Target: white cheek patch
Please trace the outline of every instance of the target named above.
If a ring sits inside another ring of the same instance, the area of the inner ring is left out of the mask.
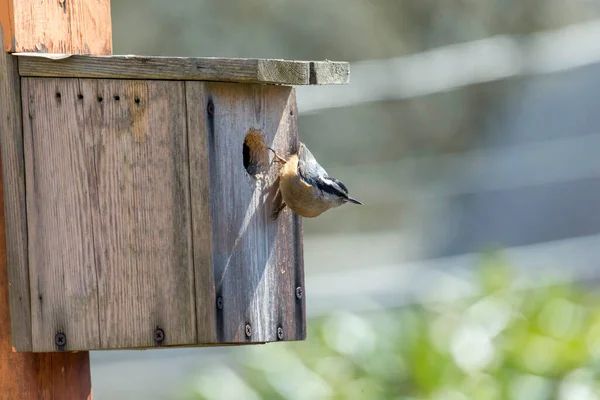
[[[322,196],[327,203],[334,206],[338,206],[344,203],[344,199],[336,195],[329,193],[325,191],[321,191]]]

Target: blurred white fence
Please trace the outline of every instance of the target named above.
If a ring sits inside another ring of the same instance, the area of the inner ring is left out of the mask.
[[[600,20],[524,37],[499,36],[468,43],[454,45],[406,57],[359,62],[351,64],[351,84],[346,86],[297,87],[299,110],[305,114],[370,102],[402,99],[435,93],[482,82],[486,82],[522,75],[564,71],[600,61]],[[316,316],[340,310],[355,312],[406,305],[415,302],[444,301],[475,294],[474,269],[478,260],[477,254],[414,262],[385,264],[385,257],[381,258],[382,265],[323,272],[309,266],[317,255],[323,263],[323,254],[344,254],[357,243],[385,243],[389,245],[398,237],[395,252],[402,246],[401,234],[380,233],[318,237],[306,236],[307,259],[306,296],[308,317]],[[444,170],[454,168],[467,170],[479,159],[486,159],[488,170],[472,169],[464,181],[429,185],[421,195],[429,197],[526,185],[542,184],[599,175],[597,156],[600,135],[592,133],[583,137],[561,139],[496,151],[483,150],[436,160]],[[199,366],[227,360],[228,349],[209,348],[137,351],[92,352],[92,373],[95,397],[102,399],[164,398]],[[600,235],[589,236],[508,249],[506,254],[512,265],[518,267],[521,285],[542,285],[565,280],[590,280],[598,278]],[[370,182],[374,176],[383,177],[383,170],[393,174],[396,183],[404,170],[415,171],[432,160],[415,159],[400,162],[396,165],[372,166],[347,175]],[[405,192],[398,191],[397,197],[388,201],[397,201]],[[375,198],[363,196],[363,200],[377,202]],[[360,186],[348,180],[349,186]],[[561,166],[555,162],[561,156]],[[525,170],[536,173],[521,174]]]
[[[299,112],[307,114],[321,111],[327,109],[351,106],[372,102],[405,99],[449,90],[477,83],[488,82],[520,75],[558,72],[595,63],[600,61],[600,20],[593,20],[586,23],[576,24],[554,31],[542,32],[527,36],[515,36],[501,35],[476,41],[452,45],[408,56],[382,60],[369,60],[351,64],[350,84],[343,86],[309,86],[297,88]]]
[[[392,265],[370,266],[360,269],[353,269],[322,274],[313,274],[306,278],[307,312],[309,316],[325,315],[333,311],[361,312],[386,308],[400,307],[417,303],[444,302],[477,295],[476,269],[481,265],[481,254],[468,254],[464,255]],[[588,282],[600,278],[600,234],[583,237],[510,248],[501,254],[515,271],[518,288],[530,288],[568,282]],[[378,237],[362,236],[361,241],[378,241]],[[324,241],[319,246],[327,246],[328,242]],[[306,245],[317,245],[315,240]]]

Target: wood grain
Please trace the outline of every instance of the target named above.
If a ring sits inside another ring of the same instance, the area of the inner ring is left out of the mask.
[[[192,82],[23,78],[27,188],[34,351],[127,348],[299,340],[305,339],[304,299],[296,297],[296,288],[303,285],[301,219],[286,209],[274,221],[271,216],[276,202],[278,167],[265,161],[257,167],[257,176],[250,176],[244,168],[242,145],[247,132],[259,132],[266,143],[285,156],[298,149],[297,116],[294,88],[262,85]],[[53,340],[57,332],[67,334],[67,346],[57,349]],[[153,334],[158,327],[165,332],[165,339],[156,344]],[[270,160],[266,147],[262,151],[261,160]],[[223,307],[216,306],[220,296]]]
[[[287,320],[294,319],[302,322],[284,326],[284,340],[289,340],[286,338],[293,338],[296,340],[306,340],[306,309],[305,305],[306,291],[304,283],[304,250],[302,217],[292,212],[292,224],[285,225],[286,232],[285,236],[289,241],[293,243],[293,257],[297,266],[294,270],[294,278],[289,280],[286,284],[280,286],[281,297],[287,299],[294,298],[294,311],[289,307],[285,316]],[[299,147],[300,141],[298,134],[298,117],[289,119],[290,144],[292,152],[296,152]],[[284,265],[289,262],[289,249],[284,249],[281,245],[278,260]],[[294,102],[290,107],[290,111],[292,115],[297,116],[298,112],[295,93],[293,93]]]
[[[50,1],[28,0],[0,0],[0,22],[4,26],[5,50],[11,52],[67,53],[72,54],[96,54],[101,55],[112,54],[112,32],[109,0],[62,0]]]
[[[4,211],[6,216],[7,248],[8,277],[10,284],[10,306],[12,318],[13,346],[21,351],[32,350],[29,272],[27,250],[27,228],[25,196],[25,165],[24,161],[22,127],[20,85],[15,58],[1,52],[0,57],[0,136],[4,190]]]
[[[216,331],[217,303],[213,273],[213,260],[212,256],[213,246],[211,207],[211,170],[214,166],[215,160],[209,151],[208,142],[208,131],[206,127],[207,117],[207,104],[202,85],[186,82],[186,99],[189,149],[191,209],[194,256],[194,263],[196,298],[197,343],[213,343],[217,341]]]
[[[0,0],[0,29],[2,32],[0,39],[3,43],[2,49],[5,49],[7,52],[12,50],[14,47],[13,39],[14,37],[14,19],[13,0]]]
[[[320,62],[260,59],[204,58],[119,56],[92,56],[74,55],[66,58],[52,59],[36,54],[20,54],[19,59],[19,72],[21,76],[99,78],[142,79],[177,80],[191,80],[294,85],[327,84],[347,84],[349,77],[349,68],[347,63],[326,61]]]
[[[0,133],[3,173],[0,184],[0,258],[0,378],[0,393],[2,398],[27,400],[58,399],[92,400],[89,352],[40,354],[36,353],[19,353],[14,350],[33,350],[30,301],[30,288],[28,264],[28,243],[26,213],[25,167],[20,84],[14,58],[2,51],[0,55]],[[0,33],[0,49],[14,47],[13,13],[12,0],[0,0],[0,31],[7,26],[10,31]],[[30,1],[21,1],[20,5]]]
[[[325,61],[315,61],[310,63],[309,68],[310,73],[309,82],[312,85],[347,84],[349,81],[350,72],[348,63]]]
[[[8,310],[8,291],[3,288],[8,288],[5,239],[4,218],[4,210],[0,207],[0,377],[0,398],[5,399],[33,400],[48,399],[60,399],[91,400],[91,383],[89,353],[85,352],[72,353],[68,352],[60,353],[29,353],[15,352],[11,345],[12,337],[10,329],[10,318]],[[2,188],[0,184],[0,202],[2,198]]]
[[[39,372],[37,376],[37,381],[38,390],[31,398],[31,400],[48,399],[60,400],[64,399],[83,400],[92,400],[89,352],[65,352],[63,353],[30,353],[29,356],[34,356],[37,362],[35,366]],[[37,384],[29,380],[28,385],[35,387]],[[25,399],[20,397],[14,398]]]
[[[86,146],[88,154],[88,171],[92,171],[93,226],[98,272],[101,342],[101,348],[155,347],[154,332],[158,327],[165,332],[165,338],[161,345],[193,344],[196,339],[196,320],[190,213],[188,150],[187,145],[184,83],[106,80],[84,80],[81,84],[86,122]]]
[[[8,222],[11,218],[6,219],[5,215],[10,215],[11,211],[4,200],[9,198],[3,190],[3,186],[7,188],[13,184],[0,184],[0,234],[0,378],[0,397],[4,399],[36,400],[43,399],[72,399],[91,400],[91,382],[89,356],[89,352],[69,353],[52,353],[48,354],[15,352],[14,345],[27,345],[21,350],[30,350],[31,345],[15,335],[25,335],[31,340],[31,332],[22,332],[23,327],[14,323],[23,319],[19,309],[9,311],[9,281],[11,297],[18,297],[15,281],[10,281],[7,263],[12,262],[6,244],[14,246],[16,242],[10,240],[10,232],[7,238]],[[5,104],[7,91],[5,86],[9,69],[5,65],[0,67],[0,80],[3,84],[0,93],[0,104]],[[10,56],[0,54],[0,60],[10,60]],[[10,166],[6,162],[3,154],[2,162],[3,167]],[[5,137],[2,137],[3,153],[6,146]],[[1,107],[0,114],[8,109]],[[12,264],[11,269],[15,270],[16,265]],[[7,120],[2,114],[2,121]],[[24,314],[29,318],[29,311]],[[17,111],[14,115],[20,115]],[[11,333],[11,321],[13,326]]]
[[[271,218],[277,190],[277,166],[264,164],[254,179],[244,170],[242,149],[245,135],[254,129],[262,133],[265,142],[285,155],[297,148],[295,94],[292,88],[258,85],[188,82],[188,114],[202,113],[201,103],[215,110],[205,114],[206,120],[189,125],[189,138],[205,136],[210,158],[210,210],[212,225],[212,261],[217,298],[222,297],[224,306],[216,311],[217,341],[222,342],[265,342],[278,340],[277,328],[282,327],[286,341],[304,339],[303,302],[300,308],[296,307],[295,288],[303,267],[297,255],[297,232],[294,228],[294,215],[288,210],[284,210],[275,221]],[[192,175],[204,173],[195,165],[204,165],[197,159],[202,153],[190,153]],[[193,219],[203,218],[206,211],[201,207],[192,207]],[[212,338],[198,337],[200,342],[210,342]],[[196,269],[206,267],[195,264]],[[246,325],[250,327],[248,336]]]
[[[86,164],[83,105],[78,99],[79,85],[77,80],[28,78],[22,80],[26,176],[29,250],[31,289],[33,351],[77,350],[99,347],[97,273],[94,252],[90,190],[90,181]],[[63,332],[68,339],[62,350],[55,345],[55,335]]]

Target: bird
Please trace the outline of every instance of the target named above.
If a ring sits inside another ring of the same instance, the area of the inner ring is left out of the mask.
[[[363,205],[360,201],[350,197],[347,187],[339,180],[328,175],[326,171],[316,160],[304,143],[300,142],[299,149],[297,153],[291,155],[287,160],[279,155],[273,148],[268,147],[274,154],[275,159],[283,165],[279,172],[279,188],[283,201],[280,207],[276,211],[277,215],[286,205],[293,211],[302,217],[313,218],[318,216],[330,209],[349,203]]]

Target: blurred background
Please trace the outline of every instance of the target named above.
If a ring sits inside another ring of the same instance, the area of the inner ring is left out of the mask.
[[[114,54],[349,60],[352,81],[346,86],[298,87],[300,136],[331,175],[340,178],[365,206],[348,205],[304,221],[308,339],[304,342],[233,348],[92,352],[94,399],[436,399],[546,399],[583,400],[600,399],[600,296],[597,290],[600,251],[600,0],[204,0],[112,0]]]

